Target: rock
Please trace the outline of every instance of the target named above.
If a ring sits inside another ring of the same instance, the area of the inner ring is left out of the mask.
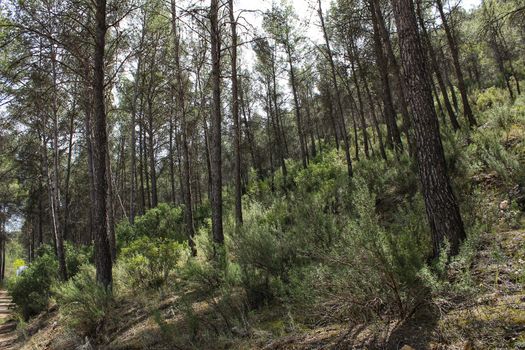
[[[415,350],[414,348],[408,345],[404,345],[400,350]]]
[[[499,209],[502,210],[507,210],[509,208],[509,204],[508,200],[506,200],[502,201],[499,205]]]
[[[76,350],[94,350],[94,349],[90,342],[88,337],[85,338],[85,343],[77,347]]]

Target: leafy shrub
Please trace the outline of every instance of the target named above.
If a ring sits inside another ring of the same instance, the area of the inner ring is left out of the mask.
[[[197,250],[200,256],[190,258],[183,268],[181,278],[183,282],[180,286],[191,293],[181,293],[182,297],[178,301],[177,307],[185,314],[185,320],[191,331],[192,338],[196,337],[198,330],[207,328],[215,334],[231,333],[232,329],[239,327],[245,328],[246,310],[245,299],[241,287],[241,270],[239,265],[228,258],[228,253],[225,247],[214,244],[208,231],[202,230],[196,238]],[[200,301],[206,301],[210,307],[209,312],[198,315],[194,312],[192,304],[195,300]],[[217,319],[221,319],[222,323],[217,323]]]
[[[107,290],[96,281],[95,276],[95,268],[91,265],[83,265],[75,276],[66,282],[58,285],[54,288],[54,292],[57,302],[60,307],[60,312],[63,318],[67,321],[68,325],[83,334],[92,335],[103,323],[107,316],[111,305],[112,299],[111,291]]]
[[[124,266],[130,278],[132,284],[136,286],[148,288],[160,288],[168,279],[182,259],[188,256],[189,251],[187,243],[181,243],[165,238],[143,236],[133,241],[126,247],[122,249],[119,259]]]
[[[471,167],[474,173],[485,172],[496,172],[499,178],[507,182],[515,183],[518,178],[522,177],[523,169],[516,155],[506,150],[504,146],[499,141],[499,139],[495,131],[486,130],[483,132],[476,133],[472,136],[473,142],[467,150],[468,156],[471,160]]]
[[[75,276],[79,271],[81,266],[88,264],[93,260],[93,246],[75,246],[70,242],[66,241],[64,244],[66,261],[66,265],[69,277]]]
[[[49,244],[39,247],[36,258],[20,276],[13,276],[8,283],[8,288],[13,298],[13,300],[21,309],[22,315],[26,319],[42,311],[47,307],[49,298],[52,294],[51,289],[52,284],[58,279],[58,262],[53,249]],[[66,266],[69,278],[75,276],[78,272],[81,265],[86,264],[91,260],[92,254],[92,249],[87,247],[77,247],[68,242],[65,243]]]
[[[509,101],[508,93],[502,89],[495,87],[491,87],[478,94],[475,105],[476,105],[479,111],[484,111],[492,107],[499,106],[503,105]]]
[[[292,265],[297,259],[297,250],[292,237],[287,234],[291,233],[283,230],[281,223],[285,221],[286,211],[281,202],[276,202],[272,208],[265,210],[257,203],[253,203],[244,209],[244,223],[233,236],[231,242],[231,247],[235,260],[240,266],[243,286],[247,294],[249,302],[254,308],[275,297],[275,291],[272,285],[278,284],[283,280],[287,280],[287,274]],[[285,215],[278,219],[276,215]]]
[[[154,238],[158,238],[175,240],[181,242],[188,240],[184,233],[183,210],[181,207],[172,207],[167,204],[163,203],[154,208],[150,209],[143,215],[136,218],[134,225],[130,225],[128,221],[124,221],[118,224],[116,228],[117,244],[120,249],[124,247],[131,242],[144,236],[148,236]]]
[[[299,293],[299,297],[308,300],[315,300],[314,309],[323,305],[321,311],[325,316],[347,318],[362,322],[386,315],[405,316],[411,313],[420,303],[425,290],[419,280],[418,273],[423,266],[430,250],[429,236],[422,223],[421,216],[424,212],[421,200],[412,207],[401,208],[397,213],[398,221],[387,227],[380,225],[377,218],[374,195],[370,193],[365,181],[357,176],[353,179],[352,193],[354,210],[352,219],[332,248],[320,261],[318,265],[298,272],[293,280],[305,283],[300,291],[311,290],[312,295],[308,298]],[[340,314],[331,309],[324,309],[327,303],[318,303],[319,299],[337,304]]]
[[[8,289],[15,303],[21,308],[21,313],[26,320],[31,316],[39,313],[47,307],[52,283],[57,279],[58,264],[56,258],[52,253],[46,251],[41,255],[35,259],[21,275],[12,277],[8,282]]]

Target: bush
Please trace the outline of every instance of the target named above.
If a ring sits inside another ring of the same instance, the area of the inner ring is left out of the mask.
[[[37,314],[42,311],[47,307],[49,298],[51,294],[50,290],[52,284],[58,277],[57,273],[58,269],[58,264],[54,255],[48,251],[46,251],[35,259],[21,275],[12,277],[8,282],[8,289],[13,299],[13,302],[17,304],[20,309],[24,319],[28,319],[29,317]]]
[[[353,202],[353,218],[329,252],[321,259],[320,263],[298,272],[294,277],[294,281],[304,281],[302,286],[295,288],[303,293],[308,290],[312,290],[309,297],[302,294],[297,294],[302,300],[313,300],[313,309],[319,309],[323,315],[331,318],[350,319],[357,322],[365,322],[388,315],[395,317],[402,317],[410,314],[420,303],[425,292],[419,280],[418,273],[425,264],[425,260],[430,251],[429,236],[424,226],[424,209],[420,199],[414,205],[401,208],[396,212],[397,220],[387,228],[379,224],[375,208],[375,196],[370,193],[365,181],[356,175],[353,180],[352,192]],[[332,306],[338,304],[335,313]]]
[[[276,296],[275,289],[271,286],[279,285],[283,280],[287,280],[289,270],[297,259],[296,239],[291,236],[290,231],[285,231],[281,224],[287,220],[286,209],[283,202],[276,202],[272,208],[266,210],[256,203],[246,206],[244,212],[244,223],[232,237],[231,248],[235,261],[240,265],[242,284],[252,307],[257,307]]]
[[[126,247],[122,249],[119,259],[119,263],[123,264],[126,271],[129,276],[131,284],[138,287],[151,288],[159,288],[166,283],[168,279],[180,262],[189,255],[189,249],[187,243],[181,243],[165,238],[156,237],[154,238],[144,236],[133,241]]]
[[[167,204],[163,203],[154,208],[149,210],[143,215],[136,218],[134,225],[129,224],[127,220],[122,222],[117,225],[116,230],[117,244],[119,249],[121,249],[131,242],[144,236],[148,236],[153,238],[168,239],[174,240],[180,242],[187,240],[184,227],[183,218],[183,209],[180,207],[172,207]]]
[[[499,138],[496,132],[491,130],[486,130],[483,132],[475,133],[472,137],[473,142],[467,150],[469,159],[471,160],[471,168],[473,173],[486,172],[495,172],[502,181],[512,184],[517,182],[519,178],[523,176],[523,169],[517,156],[506,150],[504,146],[499,142]]]
[[[60,307],[60,312],[62,316],[67,322],[70,327],[83,334],[89,335],[93,335],[98,328],[100,328],[107,316],[111,305],[112,299],[111,291],[107,290],[96,281],[94,267],[90,265],[82,265],[78,273],[68,281],[54,287],[54,292],[57,302]]]
[[[52,294],[51,289],[52,284],[58,279],[58,262],[53,249],[49,244],[39,247],[36,258],[20,276],[13,276],[8,282],[8,289],[13,298],[13,300],[21,309],[22,315],[26,319],[41,312],[47,307],[49,298]],[[81,265],[86,264],[91,260],[92,253],[92,249],[87,247],[77,247],[66,241],[65,245],[66,267],[70,278],[77,274]]]
[[[93,246],[76,246],[70,242],[66,242],[64,243],[66,262],[67,271],[69,277],[75,276],[79,271],[81,266],[88,264],[93,261]]]
[[[493,107],[499,106],[503,105],[509,101],[508,93],[504,90],[496,87],[491,87],[478,94],[475,104],[479,111],[483,112]]]

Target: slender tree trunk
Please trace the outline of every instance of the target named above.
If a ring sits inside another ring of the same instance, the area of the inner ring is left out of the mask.
[[[347,169],[349,177],[352,177],[353,175],[352,163],[350,153],[350,147],[345,122],[339,89],[337,79],[335,64],[334,62],[330,45],[330,41],[325,26],[321,0],[318,0],[318,14],[321,21],[321,25],[326,46],[328,59],[330,65],[332,82],[334,85],[335,94],[337,109],[338,107],[339,118],[341,121],[343,134],[343,138],[345,146],[345,153],[347,165]],[[336,142],[338,145],[337,136],[337,132],[336,134]]]
[[[139,141],[138,139],[139,145],[139,167],[138,172],[139,170],[140,186],[140,214],[144,214],[146,209],[146,200],[144,178],[145,168],[144,170],[143,154],[144,150],[143,145],[143,131],[142,115],[139,118]]]
[[[149,163],[151,183],[151,208],[157,207],[158,203],[157,177],[156,167],[155,144],[155,138],[153,117],[153,97],[149,96],[147,101],[148,105],[148,135]]]
[[[363,136],[364,150],[366,158],[369,159],[370,157],[369,150],[369,146],[367,129],[364,112],[364,107],[362,95],[361,90],[356,71],[355,66],[354,57],[358,55],[354,47],[354,54],[350,55],[350,59],[352,75],[357,94],[358,102],[358,109],[362,131]]]
[[[187,119],[185,95],[182,70],[180,62],[180,41],[177,24],[176,5],[175,0],[171,0],[172,20],[172,27],[174,43],[176,86],[178,105],[178,109],[181,114],[182,140],[183,156],[184,154],[183,165],[183,185],[182,187],[184,199],[184,217],[189,243],[193,257],[197,254],[194,241],[195,232],[193,214],[191,179],[190,164],[190,156],[188,140],[189,129]]]
[[[95,186],[96,191],[95,216],[95,261],[97,281],[107,289],[111,289],[112,281],[112,266],[110,246],[107,233],[107,205],[106,201],[107,183],[106,169],[107,151],[107,130],[105,105],[104,96],[104,77],[105,79],[104,67],[105,35],[107,30],[106,19],[106,0],[96,0],[95,4],[96,12],[96,30],[95,37],[93,86],[94,100],[94,114],[95,118],[94,137],[95,141],[94,154]]]
[[[136,192],[137,177],[136,144],[136,119],[139,95],[140,76],[142,65],[142,54],[138,53],[137,66],[134,78],[134,92],[131,107],[132,108],[131,113],[131,160],[130,158],[131,166],[130,193],[129,216],[129,222],[134,225],[136,212]],[[145,35],[145,31],[146,16],[144,15],[142,27],[143,26],[139,48],[142,48]]]
[[[390,39],[390,34],[386,27],[384,16],[380,8],[379,0],[373,0],[380,35],[383,41],[387,62],[393,77],[394,85],[394,90],[396,94],[402,117],[403,123],[402,131],[404,132],[407,139],[409,152],[412,156],[414,152],[413,142],[410,130],[411,126],[409,113],[405,93],[405,89],[401,75],[400,69],[395,56]]]
[[[459,251],[460,242],[465,238],[465,233],[457,202],[451,187],[447,172],[445,158],[440,136],[438,123],[433,104],[429,75],[426,67],[422,45],[420,39],[412,0],[392,0],[400,44],[400,50],[408,99],[411,107],[417,145],[417,160],[419,172],[427,214],[432,233],[434,256],[438,256],[445,238],[449,239],[451,255],[456,255]]]
[[[232,85],[232,114],[234,133],[234,168],[235,190],[235,216],[237,224],[242,224],[243,220],[242,215],[242,196],[241,173],[241,136],[239,114],[238,78],[237,71],[237,23],[234,15],[233,0],[228,1],[232,41],[231,55]]]
[[[377,16],[375,7],[374,0],[370,0],[369,4],[371,8],[371,15],[373,27],[373,35],[377,62],[381,81],[383,105],[384,107],[384,115],[387,127],[387,146],[394,149],[399,154],[403,149],[403,147],[399,131],[396,121],[396,114],[392,99],[387,62],[383,48]]]
[[[297,85],[293,63],[292,52],[289,41],[287,37],[285,45],[285,50],[287,54],[288,61],[290,73],[290,81],[292,90],[295,112],[298,134],[300,145],[300,151],[303,168],[307,168],[307,157],[306,152],[304,135],[303,130],[302,121],[296,84]]]
[[[273,106],[273,114],[271,104],[270,107],[269,112],[273,119],[273,124],[275,131],[276,135],[276,139],[279,145],[278,150],[279,158],[281,165],[283,176],[284,188],[288,187],[287,186],[287,169],[285,161],[285,157],[288,152],[287,151],[286,140],[282,126],[281,121],[278,103],[277,86],[276,78],[275,61],[275,57],[272,51],[272,78],[270,84],[270,79],[268,79],[268,90],[271,91]]]
[[[114,197],[113,177],[112,172],[110,155],[109,148],[109,143],[107,143],[106,158],[107,192],[107,232],[110,249],[111,257],[112,262],[114,263],[116,258],[116,247],[115,224]]]
[[[143,143],[142,148],[142,156],[143,154],[142,164],[144,171],[145,194],[146,196],[147,209],[152,209],[152,202],[150,186],[150,172],[149,168],[151,165],[151,163],[148,165],[150,157],[149,156],[149,151],[147,133],[147,127],[144,126],[144,121],[142,118],[142,124],[141,131],[143,132],[142,139]]]
[[[463,105],[463,110],[469,124],[471,128],[472,127],[477,125],[476,119],[475,119],[469,103],[468,98],[467,91],[459,59],[459,54],[457,44],[454,39],[451,28],[448,24],[448,20],[445,15],[443,7],[442,0],[435,0],[437,5],[446,35],[448,43],[451,53],[458,83],[458,86],[460,93]]]
[[[72,153],[73,146],[74,124],[74,120],[76,109],[74,105],[71,112],[69,127],[69,132],[68,151],[67,162],[66,175],[64,187],[64,206],[65,204],[64,211],[63,234],[63,239],[66,240],[69,238],[69,224],[70,202],[70,177],[71,173]]]
[[[444,105],[451,122],[451,124],[454,130],[458,130],[460,126],[449,99],[447,90],[442,76],[440,70],[439,65],[437,61],[436,54],[431,42],[430,37],[427,30],[424,22],[423,15],[421,9],[421,0],[417,0],[417,12],[422,34],[425,45],[427,49],[428,55],[433,69],[436,74],[437,81],[443,98]],[[439,98],[436,96],[437,100]]]
[[[377,118],[375,106],[368,83],[366,76],[360,62],[359,56],[356,56],[356,60],[358,71],[359,69],[361,79],[366,93],[374,127],[377,135],[379,144],[381,157],[386,161],[387,157],[383,141],[383,137],[379,125]]]
[[[256,146],[254,141],[254,137],[251,130],[246,109],[246,103],[242,86],[241,82],[239,79],[240,87],[239,94],[240,104],[242,112],[242,122],[244,125],[250,153],[253,165],[257,173],[259,179],[263,179],[263,174],[261,165],[259,157],[256,151]]]
[[[211,50],[212,72],[211,70],[212,93],[211,129],[211,198],[213,239],[215,243],[223,244],[224,240],[222,216],[223,209],[222,204],[222,179],[221,124],[222,120],[221,115],[220,64],[221,40],[218,15],[219,4],[219,0],[211,0],[210,14]]]

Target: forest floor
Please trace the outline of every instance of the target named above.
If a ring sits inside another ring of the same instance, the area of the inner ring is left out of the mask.
[[[36,318],[22,328],[16,348],[25,350],[50,349],[230,349],[288,350],[307,349],[402,349],[455,349],[525,349],[525,229],[486,234],[482,240],[481,249],[477,252],[471,271],[472,282],[478,287],[474,297],[461,300],[455,300],[447,297],[435,298],[432,303],[420,307],[414,315],[405,321],[401,320],[385,321],[369,325],[332,324],[313,328],[301,326],[288,329],[271,308],[262,311],[251,321],[252,327],[251,332],[242,334],[232,330],[233,335],[218,336],[213,343],[196,343],[189,339],[188,322],[183,320],[184,314],[172,307],[177,296],[121,302],[98,333],[99,342],[105,344],[94,348],[87,339],[83,339],[67,330],[60,318],[55,307]],[[209,312],[213,305],[203,301],[193,306],[197,315]],[[159,312],[165,321],[158,323]]]

